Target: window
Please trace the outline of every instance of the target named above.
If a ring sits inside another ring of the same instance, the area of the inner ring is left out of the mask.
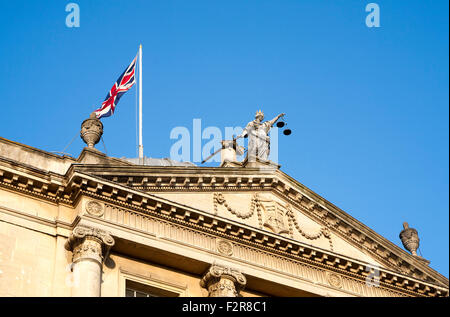
[[[127,288],[126,291],[126,297],[157,297],[152,294],[148,293],[140,292],[130,288]]]
[[[126,289],[125,296],[128,297],[178,297],[180,293],[173,292],[163,289],[143,284],[130,280],[126,280]]]
[[[187,285],[175,280],[170,281],[161,279],[148,273],[143,274],[137,271],[121,268],[119,270],[119,296],[132,297],[188,297]]]

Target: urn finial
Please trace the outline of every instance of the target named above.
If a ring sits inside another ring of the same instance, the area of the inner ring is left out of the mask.
[[[81,128],[80,135],[83,140],[88,146],[90,148],[94,148],[94,145],[98,143],[103,133],[103,125],[99,119],[97,119],[95,113],[93,112],[88,119],[84,120],[81,126]]]
[[[407,222],[403,222],[403,228],[405,228],[401,231],[399,236],[405,249],[406,249],[413,254],[411,255],[417,256],[417,252],[416,252],[419,246],[419,243],[420,239],[419,239],[417,230],[413,228],[409,228],[409,226]]]

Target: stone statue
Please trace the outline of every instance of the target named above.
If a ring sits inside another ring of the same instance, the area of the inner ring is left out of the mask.
[[[258,159],[267,161],[270,151],[270,141],[269,132],[272,127],[279,119],[285,115],[283,112],[270,121],[262,122],[264,118],[264,113],[260,110],[256,112],[255,119],[247,124],[241,135],[237,136],[236,140],[243,137],[249,136],[248,147],[248,161],[255,161],[257,157]]]

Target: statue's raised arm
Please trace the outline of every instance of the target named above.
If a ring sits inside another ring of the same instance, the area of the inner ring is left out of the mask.
[[[285,116],[285,113],[282,113],[280,114],[274,118],[272,120],[268,121],[271,127],[282,117]]]

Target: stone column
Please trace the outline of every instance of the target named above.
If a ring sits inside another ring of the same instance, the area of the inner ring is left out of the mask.
[[[73,252],[72,265],[72,270],[74,278],[74,282],[72,286],[72,297],[100,297],[102,267],[103,261],[107,256],[111,247],[114,245],[114,240],[108,232],[95,228],[84,226],[77,226],[72,233],[65,245],[66,250]]]
[[[213,264],[205,274],[200,282],[200,286],[207,289],[209,294],[207,295],[210,297],[236,297],[240,296],[239,293],[246,285],[246,278],[240,271],[227,267],[215,264]]]

